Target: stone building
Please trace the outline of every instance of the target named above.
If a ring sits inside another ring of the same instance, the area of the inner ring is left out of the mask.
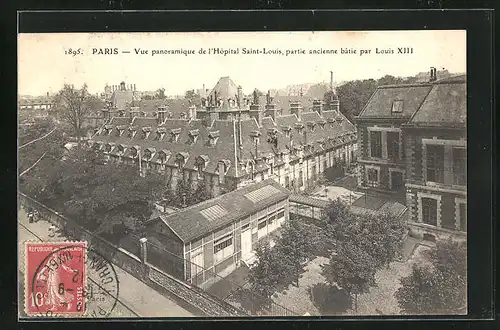
[[[359,148],[358,185],[363,188],[385,192],[400,193],[404,195],[410,212],[409,224],[413,234],[420,235],[426,234],[436,236],[452,234],[460,236],[465,236],[467,219],[466,206],[466,144],[466,76],[458,76],[437,81],[435,68],[431,68],[430,81],[408,85],[380,86],[374,93],[356,120]]]
[[[214,96],[201,111],[195,105],[186,110],[189,115],[184,119],[168,118],[168,106],[159,106],[156,117],[115,117],[102,127],[90,141],[92,147],[103,152],[110,161],[118,161],[137,166],[138,172],[157,171],[164,174],[166,183],[174,192],[180,180],[194,189],[201,184],[213,196],[271,178],[286,187],[297,192],[312,189],[323,172],[329,168],[347,168],[354,163],[356,151],[356,129],[340,112],[338,98],[334,95],[326,111],[322,101],[314,100],[310,111],[304,111],[299,101],[289,103],[288,115],[280,115],[271,97],[267,96],[264,108],[260,103],[261,98],[255,96],[248,107],[242,106],[232,108],[231,94],[238,88],[229,83],[229,79],[221,78],[231,85],[231,92],[219,93],[215,87],[212,96],[217,93],[217,103]]]

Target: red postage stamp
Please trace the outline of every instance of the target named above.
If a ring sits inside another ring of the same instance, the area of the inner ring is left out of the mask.
[[[64,315],[71,316],[85,315],[85,307],[86,263],[87,242],[27,242],[25,258],[26,275],[25,292],[25,309],[27,315],[48,316]]]

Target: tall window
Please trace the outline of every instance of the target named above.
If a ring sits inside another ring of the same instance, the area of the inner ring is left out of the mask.
[[[232,255],[233,255],[234,251],[233,238],[232,234],[230,234],[225,236],[214,241],[214,260],[216,263],[224,260]]]
[[[372,131],[370,133],[371,153],[371,157],[375,157],[380,158],[382,157],[382,149],[381,132],[379,131]]]
[[[303,186],[303,173],[301,169],[299,172],[298,182],[298,186],[301,187]]]
[[[436,199],[428,198],[423,198],[421,199],[422,207],[422,221],[427,224],[434,225],[432,226],[437,226],[437,201]]]
[[[399,146],[399,132],[387,132],[387,147],[388,157],[394,159],[396,159],[400,157]]]
[[[264,217],[258,220],[258,237],[259,239],[264,236],[267,235],[267,224],[266,217]]]
[[[376,169],[371,168],[367,170],[367,178],[368,184],[373,185],[377,184],[378,182],[378,170]]]
[[[460,205],[459,203],[460,220],[459,218],[460,224],[460,230],[463,231],[467,231],[467,212],[466,205],[465,203],[461,203]]]
[[[453,183],[457,185],[466,185],[467,180],[466,177],[466,165],[467,161],[466,154],[466,149],[462,148],[452,148],[453,158],[453,175],[454,179]]]
[[[427,145],[427,181],[435,182],[439,182],[444,183],[444,146],[440,145]]]
[[[203,249],[204,248],[200,247],[191,252],[191,276],[193,277],[199,273],[203,272],[204,262],[203,253]]]

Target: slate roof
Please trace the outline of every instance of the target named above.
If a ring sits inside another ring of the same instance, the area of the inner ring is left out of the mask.
[[[235,98],[238,92],[238,87],[232,80],[229,76],[225,76],[227,77],[221,77],[217,83],[214,87],[210,92],[208,96],[210,99],[211,95],[214,99],[215,97],[215,92],[217,92],[217,98],[222,99]]]
[[[183,151],[187,153],[186,169],[195,170],[196,159],[202,155],[208,158],[204,171],[216,175],[219,161],[229,160],[229,169],[226,175],[230,177],[240,177],[248,174],[246,165],[250,162],[254,164],[254,171],[258,173],[269,168],[268,164],[260,158],[274,157],[275,166],[283,161],[282,154],[306,146],[305,155],[313,154],[322,149],[349,142],[355,139],[355,128],[340,112],[330,111],[323,111],[321,117],[317,112],[303,111],[300,120],[295,114],[279,116],[274,120],[270,117],[263,117],[260,127],[255,118],[236,121],[215,120],[209,127],[204,126],[201,120],[193,120],[168,118],[161,124],[156,118],[148,117],[135,117],[129,125],[127,117],[114,117],[107,127],[112,130],[108,135],[103,129],[93,137],[91,142],[98,142],[102,144],[112,143],[121,144],[125,146],[139,146],[143,152],[148,148],[153,148],[157,151],[148,159],[153,162],[159,162],[158,151],[163,150],[168,151],[171,155],[164,164],[168,166],[175,166],[176,155]],[[218,139],[215,146],[210,146],[209,134],[216,132]],[[164,105],[172,106],[172,102],[187,102],[187,100],[165,100]],[[256,133],[260,134],[256,153],[254,135]],[[190,133],[198,129],[198,135],[195,141]],[[294,152],[290,157],[291,162],[300,155]],[[305,127],[300,131],[296,128],[298,122]],[[119,126],[127,126],[120,136]],[[291,128],[290,135],[285,134],[285,128]],[[228,79],[221,79],[224,83],[231,84]],[[136,130],[133,137],[128,133]],[[154,102],[147,102],[143,104],[154,104]],[[187,112],[187,107],[182,109]],[[312,123],[314,127],[307,124]],[[239,144],[241,139],[241,148]]]
[[[461,75],[430,82],[407,85],[391,85],[378,87],[357,118],[408,118],[408,125],[442,126],[443,125],[457,125],[462,126],[466,124],[467,95],[466,90],[466,75]],[[403,101],[402,113],[392,113],[393,101]]]
[[[409,124],[420,124],[440,126],[444,124],[459,125],[466,125],[467,101],[466,80],[465,76],[461,76],[442,80],[435,83],[430,92],[421,106],[411,119]]]
[[[391,85],[378,87],[369,100],[357,118],[408,118],[412,116],[420,106],[427,96],[433,85],[426,83],[421,84]],[[392,113],[393,101],[403,101],[403,108],[402,113]]]
[[[158,107],[159,107],[165,104],[166,100],[162,99],[157,99],[149,100],[144,99],[140,100],[138,105],[140,110],[146,113],[153,113],[158,111]]]
[[[155,221],[161,220],[185,243],[195,240],[220,229],[229,224],[265,208],[270,205],[288,198],[290,192],[272,179],[269,179],[264,181],[238,189],[209,200],[192,206],[170,215],[158,217]],[[266,198],[254,203],[250,198],[245,195],[267,187],[272,187],[271,195]],[[210,215],[214,213],[222,215],[217,217],[208,217],[202,213]],[[222,208],[225,212],[220,211]]]

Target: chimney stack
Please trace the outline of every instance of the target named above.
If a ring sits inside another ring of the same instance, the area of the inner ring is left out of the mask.
[[[431,67],[430,70],[430,77],[429,81],[436,81],[437,79],[437,71],[435,67]]]
[[[313,111],[317,112],[321,117],[322,113],[322,110],[323,104],[321,100],[315,99],[313,102],[313,106],[312,104]]]
[[[290,112],[291,114],[295,114],[300,120],[301,117],[302,107],[299,101],[294,101],[290,103]]]
[[[241,108],[243,100],[242,86],[238,86],[237,91],[237,98],[238,108]]]
[[[165,119],[165,116],[167,111],[166,107],[158,107],[157,117],[158,121],[159,124],[163,123]]]
[[[333,71],[330,71],[330,90],[333,90]]]
[[[133,91],[136,91],[136,84],[133,84]]]

